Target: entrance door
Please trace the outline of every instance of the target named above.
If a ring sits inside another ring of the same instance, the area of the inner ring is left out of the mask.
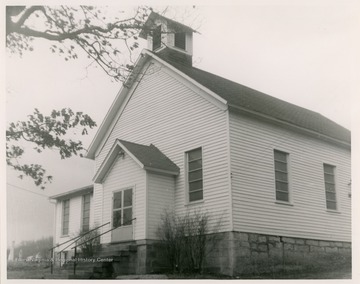
[[[112,227],[117,229],[112,231],[111,240],[112,242],[116,242],[129,240],[133,240],[133,226],[132,221],[133,217],[133,189],[132,188],[119,191],[113,193],[113,198],[112,221]]]

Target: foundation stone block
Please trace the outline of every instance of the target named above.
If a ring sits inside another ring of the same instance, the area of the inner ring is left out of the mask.
[[[266,244],[259,244],[258,247],[258,251],[263,252],[267,252],[268,248]]]
[[[330,247],[330,242],[324,241],[319,241],[319,245],[323,247]]]
[[[258,238],[258,242],[261,243],[266,243],[267,241],[267,240],[266,236],[259,236]]]
[[[248,234],[244,233],[240,233],[239,235],[238,233],[238,237],[240,241],[248,241],[249,239],[249,238]]]
[[[287,251],[291,251],[294,250],[294,245],[293,244],[285,243],[284,245],[284,249]]]
[[[280,237],[273,236],[269,236],[268,239],[269,242],[280,242]]]
[[[251,252],[249,248],[242,248],[239,252],[239,256],[243,257],[246,256],[250,256],[251,254]]]
[[[257,242],[258,239],[258,235],[256,234],[249,234],[249,241],[253,242]]]
[[[291,238],[284,237],[283,240],[283,242],[293,244],[295,243],[295,239]]]
[[[313,240],[307,240],[304,242],[308,245],[313,246],[318,246],[319,245],[319,241]]]
[[[295,251],[302,252],[308,252],[310,251],[310,247],[306,245],[295,245],[294,248]]]
[[[324,252],[325,250],[325,248],[324,247],[314,246],[310,246],[310,252]]]
[[[343,254],[346,255],[350,255],[351,253],[351,248],[347,248],[341,247],[339,249],[338,247],[338,252]]]
[[[244,248],[242,247],[250,248],[250,245],[248,241],[242,241],[240,244],[241,247]]]
[[[325,252],[330,253],[334,253],[338,252],[338,248],[336,247],[325,247]]]

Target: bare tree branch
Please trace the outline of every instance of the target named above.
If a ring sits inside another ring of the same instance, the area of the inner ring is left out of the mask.
[[[11,52],[22,54],[23,51],[30,50],[34,50],[31,41],[36,38],[42,38],[54,43],[50,48],[51,51],[65,57],[66,61],[78,58],[75,46],[78,46],[105,71],[107,75],[116,80],[124,80],[132,69],[126,66],[132,66],[121,62],[126,60],[117,60],[116,58],[124,55],[121,51],[121,40],[123,43],[123,47],[128,49],[131,59],[131,55],[139,45],[137,35],[142,28],[150,9],[146,7],[138,7],[133,16],[125,19],[111,19],[99,9],[95,7],[89,6],[70,7],[66,6],[53,7],[43,6],[23,7],[14,7],[7,9],[7,26],[6,33],[7,39],[6,43],[8,48]],[[66,52],[64,52],[64,46],[71,46],[65,48]],[[127,44],[130,39],[131,45]],[[123,73],[119,74],[120,69]],[[59,44],[63,44],[62,48]],[[96,41],[96,48],[94,44]]]

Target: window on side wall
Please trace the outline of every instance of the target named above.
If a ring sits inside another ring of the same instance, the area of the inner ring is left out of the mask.
[[[68,198],[67,200],[63,200],[62,205],[62,235],[68,235],[69,233],[69,217],[70,201]]]
[[[290,201],[289,194],[289,183],[288,162],[288,153],[282,152],[283,151],[274,150],[274,160],[275,176],[276,196],[276,200],[279,201],[288,202]]]
[[[188,194],[188,201],[191,202],[201,200],[203,199],[203,181],[202,158],[202,150],[203,149],[199,148],[194,150],[186,152],[187,166],[187,172]]]
[[[175,47],[177,47],[184,50],[186,49],[186,33],[184,32],[177,32],[179,33],[175,33]]]
[[[82,215],[82,232],[86,232],[89,231],[90,227],[90,194],[85,194],[87,195],[83,195]]]
[[[336,192],[335,185],[335,166],[334,166],[327,164],[323,164],[324,174],[325,189],[326,201],[326,205],[327,209],[333,210],[337,210]]]
[[[152,50],[154,51],[159,48],[161,47],[161,25],[157,26],[153,31],[152,38],[153,44],[153,48]]]

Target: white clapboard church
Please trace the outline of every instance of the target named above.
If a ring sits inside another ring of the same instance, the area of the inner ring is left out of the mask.
[[[235,275],[259,259],[271,258],[285,250],[287,255],[295,258],[305,254],[314,259],[328,253],[351,254],[351,132],[321,115],[192,66],[193,44],[193,29],[152,12],[140,36],[148,40],[148,49],[143,50],[132,73],[116,97],[89,148],[87,158],[95,161],[93,185],[56,196],[57,201],[55,242],[60,243],[70,236],[69,232],[109,224],[100,228],[102,233],[112,228],[116,229],[100,236],[100,242],[107,251],[117,251],[119,247],[131,246],[130,273],[148,273],[156,271],[159,257],[154,249],[158,237],[156,231],[164,210],[170,209],[179,214],[195,211],[208,212],[214,222],[221,215],[222,223],[217,233],[222,238],[221,249],[207,256],[205,265],[225,274]]]

